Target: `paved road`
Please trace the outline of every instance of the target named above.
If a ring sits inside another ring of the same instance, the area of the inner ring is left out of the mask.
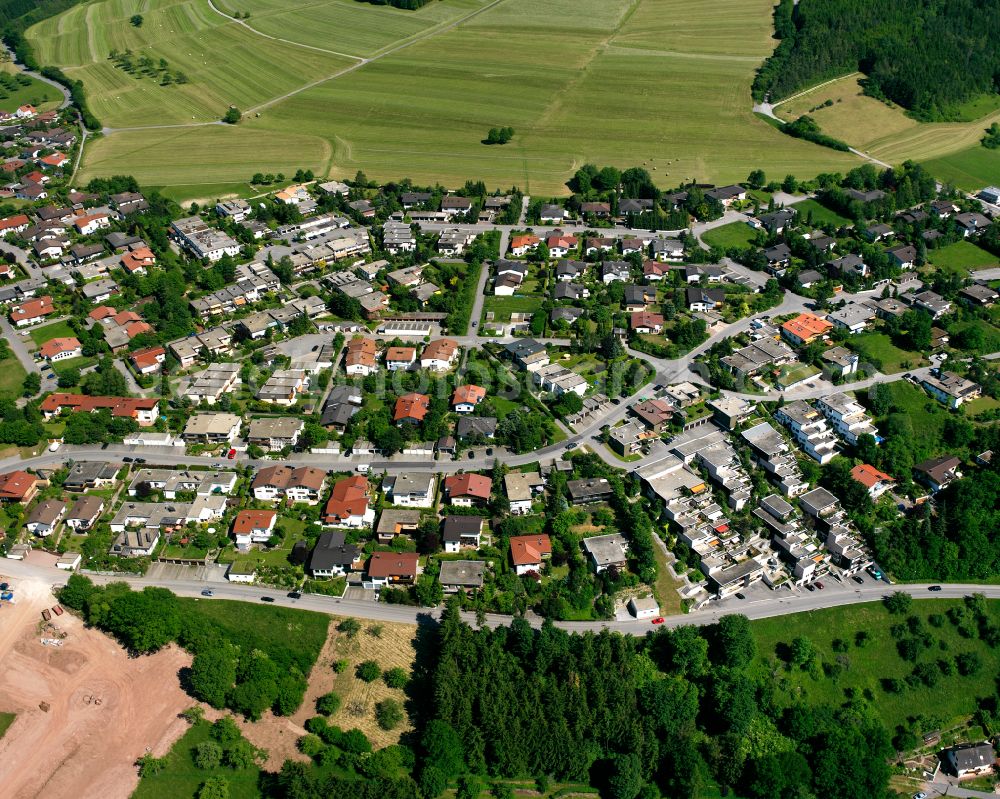
[[[926,585],[894,586],[880,584],[861,587],[854,591],[818,591],[801,595],[779,592],[766,599],[727,604],[666,618],[664,626],[711,625],[724,615],[740,612],[752,619],[772,618],[788,614],[876,601],[891,591],[904,590],[916,599],[937,598],[961,598],[973,593],[981,593],[991,599],[1000,598],[1000,586],[964,585],[943,585],[941,592],[929,592]],[[339,599],[322,595],[305,595],[299,600],[289,599],[281,589],[231,584],[208,580],[153,579],[145,577],[89,575],[98,584],[121,579],[138,588],[152,585],[167,588],[181,596],[200,596],[200,591],[210,588],[218,599],[259,602],[261,596],[272,596],[278,605],[375,620],[413,623],[440,616],[440,609],[424,609],[360,600]],[[0,564],[0,575],[16,579],[39,579],[51,584],[63,584],[67,577],[66,573],[55,568],[17,561],[3,560]],[[570,631],[581,632],[606,629],[632,635],[643,635],[656,628],[647,621],[622,621],[555,622],[557,626]],[[493,614],[486,618],[491,627],[509,623],[510,617]],[[536,626],[541,625],[541,618],[530,614],[529,621]]]

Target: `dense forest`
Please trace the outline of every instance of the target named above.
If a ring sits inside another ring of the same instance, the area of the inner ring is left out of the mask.
[[[424,796],[438,796],[450,782],[468,772],[494,777],[543,778],[594,785],[606,799],[701,796],[715,784],[735,788],[738,794],[753,799],[812,796],[875,799],[885,796],[892,750],[889,734],[867,702],[858,698],[837,706],[801,704],[778,710],[771,691],[748,668],[756,656],[756,644],[745,616],[726,616],[714,628],[661,630],[642,639],[608,633],[577,635],[556,629],[549,621],[535,631],[522,619],[514,619],[510,627],[471,629],[449,606],[438,631],[439,659],[432,675],[433,715],[422,728],[417,778]]]
[[[929,121],[958,118],[960,104],[979,95],[997,92],[1000,75],[1000,4],[969,0],[802,0],[796,6],[793,0],[781,0],[775,12],[775,36],[781,41],[771,58],[760,68],[752,90],[757,101],[768,94],[776,100],[820,82],[855,71],[865,73],[865,92],[881,99],[888,99],[909,110],[916,118]]]

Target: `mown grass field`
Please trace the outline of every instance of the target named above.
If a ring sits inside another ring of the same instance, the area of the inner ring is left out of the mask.
[[[4,90],[8,97],[0,99],[0,111],[12,112],[22,105],[31,104],[42,112],[58,108],[62,100],[63,96],[61,92],[51,85],[28,76],[30,83],[25,86],[18,85],[14,91]],[[13,74],[19,71],[11,62],[0,63],[0,71]]]
[[[104,124],[112,128],[172,124],[219,120],[231,104],[244,110],[342,70],[353,60],[292,44],[265,39],[212,10],[207,0],[151,0],[141,9],[126,0],[101,0],[76,6],[31,28],[27,33],[41,63],[62,66],[70,76],[85,81],[91,108]],[[131,50],[135,57],[148,55],[157,61],[165,58],[171,70],[185,73],[187,84],[162,86],[154,78],[133,76],[115,66],[108,57],[111,50]],[[128,19],[140,9],[145,22],[137,29]]]
[[[842,140],[878,159],[891,163],[899,163],[908,159],[923,161],[937,178],[971,191],[1000,181],[1000,154],[981,147],[978,142],[987,127],[1000,120],[1000,112],[996,97],[980,97],[966,104],[968,121],[948,123],[921,123],[907,116],[902,108],[884,103],[862,94],[858,81],[861,74],[854,73],[805,93],[777,107],[775,113],[787,121],[806,113],[812,116],[826,133]],[[822,107],[828,100],[833,102],[832,106]]]
[[[794,204],[790,207],[795,209],[798,213],[801,219],[806,220],[811,217],[813,224],[817,225],[830,224],[839,227],[849,224],[851,220],[838,214],[834,211],[812,199],[808,199]]]
[[[307,7],[286,8],[275,0],[223,1],[226,11],[250,10],[250,27],[309,45],[299,47],[269,39],[210,10],[206,0],[150,0],[146,23],[137,31],[128,25],[124,0],[101,0],[34,27],[30,35],[45,53],[92,86],[95,110],[112,127],[216,120],[230,102],[252,111],[237,128],[206,127],[115,132],[88,145],[82,178],[128,172],[180,199],[222,196],[255,171],[276,172],[302,167],[333,177],[352,177],[360,168],[370,177],[457,185],[474,176],[497,188],[516,184],[535,194],[566,194],[565,181],[581,163],[644,164],[664,187],[692,179],[720,182],[743,179],[753,165],[781,178],[788,173],[809,177],[823,171],[847,171],[857,158],[786,137],[751,114],[749,88],[755,68],[771,50],[771,0],[552,0],[543,5],[529,0],[441,0],[413,13],[344,0],[321,0]],[[109,47],[141,46],[188,73],[189,86],[163,88],[116,71],[106,59]],[[326,79],[355,61],[313,48],[367,56],[395,48],[399,42],[408,45],[336,78]],[[503,148],[480,144],[490,127],[514,126],[515,139]],[[238,78],[229,66],[229,49],[239,49]]]
[[[858,352],[862,359],[872,363],[880,363],[882,373],[891,374],[926,365],[921,353],[906,351],[895,346],[888,335],[883,333],[869,332],[853,335],[848,342],[854,350]]]
[[[702,239],[706,244],[726,249],[737,247],[746,247],[755,237],[756,231],[744,222],[734,222],[709,230],[702,235]]]
[[[949,608],[962,605],[960,600],[922,600],[914,602],[910,614],[918,617],[932,637],[934,646],[920,655],[918,662],[932,662],[966,652],[974,652],[981,658],[982,667],[978,674],[942,676],[935,687],[906,688],[900,695],[883,691],[881,680],[891,678],[904,679],[914,667],[899,656],[889,627],[905,621],[905,616],[890,616],[880,602],[802,613],[751,622],[759,651],[756,667],[762,671],[778,671],[780,689],[775,698],[780,704],[795,702],[840,704],[845,701],[847,689],[871,692],[876,710],[891,731],[911,716],[920,714],[942,721],[941,726],[976,711],[978,699],[994,692],[992,677],[1000,666],[1000,655],[980,640],[963,638],[946,618],[942,627],[935,627],[926,621],[931,614],[945,615]],[[824,662],[835,663],[839,654],[844,659],[841,673],[836,679],[796,669],[787,670],[782,663],[781,649],[800,636],[808,638]],[[855,634],[862,630],[868,633],[869,641],[863,648],[855,645]],[[835,653],[832,643],[836,638],[849,643],[845,653]],[[1000,603],[992,602],[987,604],[994,621],[1000,620]]]
[[[67,320],[57,322],[29,329],[30,331],[29,336],[34,343],[39,346],[55,338],[64,337],[75,337],[75,332]]]
[[[23,381],[27,373],[24,368],[16,357],[0,359],[0,398],[15,398],[21,395]]]
[[[967,241],[959,241],[941,248],[928,251],[927,260],[935,268],[957,273],[963,277],[967,277],[969,271],[994,266],[998,263],[998,258],[987,251]]]
[[[302,4],[290,4],[284,0],[221,0],[214,5],[227,14],[250,13],[252,17],[244,22],[253,29],[267,35],[353,56],[368,57],[397,43],[431,31],[488,4],[488,0],[449,0],[431,3],[416,11],[410,11],[358,2],[354,0],[327,0]]]

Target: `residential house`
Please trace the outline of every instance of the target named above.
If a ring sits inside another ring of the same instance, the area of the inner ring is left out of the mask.
[[[784,323],[781,328],[782,333],[793,345],[798,346],[810,343],[818,338],[824,336],[833,329],[833,324],[811,313],[803,313],[793,319]]]
[[[459,440],[490,440],[495,437],[497,421],[494,417],[463,416],[456,422],[455,434]]]
[[[25,526],[28,532],[40,537],[44,537],[52,534],[61,520],[66,510],[66,505],[63,501],[51,498],[39,502],[32,510],[27,519]]]
[[[566,220],[569,216],[565,209],[558,205],[552,204],[546,204],[541,206],[539,213],[540,222],[558,224]]]
[[[56,362],[70,359],[82,356],[82,347],[79,341],[76,337],[58,337],[45,342],[39,349],[39,354],[46,360],[50,362]]]
[[[97,522],[104,510],[104,500],[98,496],[85,496],[77,499],[65,517],[65,525],[76,533],[84,533],[92,529]]]
[[[356,475],[339,480],[335,483],[323,514],[323,520],[326,525],[352,528],[371,527],[375,518],[375,511],[370,505],[370,489],[367,479],[360,475]]]
[[[817,408],[826,418],[838,434],[844,438],[846,442],[852,446],[856,446],[861,435],[870,435],[877,442],[881,440],[873,423],[863,407],[855,398],[841,392],[834,392],[817,400],[816,404]]]
[[[918,478],[936,492],[941,490],[954,481],[961,478],[962,474],[959,470],[961,466],[961,460],[954,456],[941,456],[926,460],[918,464],[914,468]]]
[[[916,248],[911,245],[905,244],[901,244],[887,250],[886,253],[891,263],[903,270],[910,270],[915,267],[918,254]]]
[[[517,515],[527,514],[531,512],[533,499],[536,494],[544,489],[544,482],[538,472],[525,473],[521,472],[508,472],[504,477],[504,486],[511,513]]]
[[[314,578],[328,578],[360,570],[362,553],[359,544],[346,544],[346,535],[344,531],[327,531],[320,535],[308,561],[307,570]]]
[[[990,220],[982,214],[975,212],[957,214],[954,218],[957,227],[964,237],[973,236],[986,229],[990,224]]]
[[[633,312],[630,316],[630,327],[632,331],[642,334],[661,334],[665,321],[663,315],[646,311],[639,312]]]
[[[239,551],[248,551],[253,543],[266,544],[274,534],[275,525],[277,520],[277,513],[272,510],[240,510],[235,516],[231,530],[234,537],[236,546]]]
[[[46,317],[55,313],[52,297],[47,295],[39,298],[28,300],[18,305],[12,306],[9,314],[10,320],[16,327],[20,328],[38,324],[44,321]]]
[[[858,254],[850,253],[842,257],[827,263],[828,269],[835,273],[845,277],[852,276],[859,278],[866,278],[869,274],[869,268]]]
[[[530,372],[537,371],[550,363],[548,352],[544,345],[532,339],[520,339],[504,346],[506,351],[520,368]]]
[[[451,402],[452,409],[457,413],[464,414],[470,414],[474,412],[478,404],[485,399],[486,395],[485,388],[475,385],[468,384],[459,386],[454,390]]]
[[[694,312],[706,312],[714,310],[721,307],[725,300],[725,293],[723,289],[693,287],[689,287],[686,291],[686,299],[689,311]]]
[[[913,307],[923,310],[930,314],[935,320],[951,311],[951,303],[939,295],[932,291],[924,291],[912,296],[912,301]]]
[[[978,398],[982,393],[982,387],[978,384],[952,372],[944,372],[935,369],[921,379],[920,383],[922,387],[939,401],[954,409],[958,408],[965,402]]]
[[[626,261],[603,261],[601,264],[601,273],[602,281],[607,285],[613,282],[618,281],[628,282],[630,279],[630,271],[631,265]]]
[[[448,515],[444,518],[441,535],[444,549],[446,553],[457,553],[463,548],[479,549],[484,520],[481,516]]]
[[[443,561],[440,566],[439,581],[445,594],[452,594],[462,590],[471,591],[483,588],[486,562],[480,561],[459,560],[457,561]]]
[[[367,566],[367,584],[374,588],[399,585],[412,585],[416,580],[420,572],[417,553],[373,552]]]
[[[821,464],[827,464],[837,453],[837,442],[833,432],[829,429],[823,416],[803,401],[796,401],[778,409],[774,418],[787,426],[805,453]]]
[[[876,317],[876,310],[867,303],[851,302],[825,316],[836,327],[854,334],[862,332],[869,327]]]
[[[827,349],[822,353],[822,360],[829,365],[829,368],[833,370],[836,375],[847,376],[856,373],[860,359],[858,355],[844,347],[840,346],[835,346]]]
[[[517,575],[520,576],[533,573],[537,575],[541,571],[543,562],[550,559],[552,551],[551,542],[547,535],[526,535],[522,536],[514,536],[509,539],[511,558]]]
[[[159,414],[159,400],[155,398],[134,398],[90,396],[57,392],[46,397],[39,407],[45,419],[50,419],[67,409],[76,412],[95,412],[102,409],[109,409],[113,416],[133,419],[141,426],[145,427],[154,424]]]
[[[895,486],[896,481],[889,475],[868,464],[858,464],[852,468],[850,474],[853,479],[864,486],[872,500],[876,500]]]
[[[399,475],[387,475],[383,481],[383,489],[392,504],[405,507],[430,508],[434,503],[436,484],[436,479],[433,474],[419,473],[408,473]]]
[[[661,435],[669,430],[670,423],[677,411],[674,405],[662,399],[650,399],[632,406],[630,410],[645,426],[648,430],[657,435]]]
[[[960,301],[970,307],[984,307],[989,306],[996,302],[1000,295],[997,291],[985,284],[981,283],[972,283],[959,291],[958,295]]]
[[[386,352],[385,361],[387,369],[391,371],[407,370],[414,366],[416,362],[416,349],[412,347],[400,347],[389,347]]]
[[[540,238],[532,234],[521,234],[511,238],[510,245],[510,251],[512,255],[520,257],[535,249],[540,242]]]
[[[578,505],[609,501],[613,496],[613,491],[610,482],[604,478],[587,478],[585,479],[571,480],[567,482],[567,486],[572,504]]]
[[[626,540],[621,534],[613,534],[590,537],[583,540],[583,546],[589,557],[597,573],[603,572],[610,568],[621,570],[627,566],[627,556],[628,548]]]
[[[390,544],[398,536],[414,536],[418,531],[421,519],[421,512],[417,510],[410,510],[389,508],[382,511],[375,530],[376,537],[380,544]]]
[[[416,425],[422,422],[428,413],[431,401],[427,395],[416,393],[408,393],[397,398],[394,408],[393,420],[397,425],[408,424]]]
[[[294,447],[297,443],[305,425],[304,420],[293,417],[260,417],[252,420],[249,425],[247,440],[249,444],[258,446],[267,451],[280,451],[288,447]]]
[[[284,497],[291,503],[302,503],[312,505],[318,504],[326,483],[326,473],[322,470],[310,467],[292,468],[284,464],[262,468],[250,483],[254,498],[263,501],[276,501]]]
[[[962,744],[950,747],[943,752],[942,760],[948,771],[955,776],[960,778],[993,772],[996,766],[996,753],[991,743],[985,742],[976,744]]]
[[[377,347],[374,340],[357,337],[348,342],[345,351],[344,361],[346,374],[353,376],[357,375],[364,376],[374,373],[377,369]]]
[[[230,413],[198,413],[189,418],[185,425],[182,436],[186,443],[224,444],[229,445],[235,440],[239,433],[242,421],[241,416]]]
[[[579,242],[577,237],[565,234],[560,231],[553,231],[553,233],[547,237],[546,242],[549,252],[551,258],[564,258],[577,249]],[[557,277],[560,279],[573,279],[576,275],[564,278],[560,275],[558,264],[557,266]]]
[[[0,475],[0,503],[18,503],[26,505],[33,499],[37,492],[39,481],[32,475],[22,470],[16,470]]]
[[[492,481],[486,476],[473,473],[462,473],[446,477],[443,482],[443,487],[445,496],[451,505],[467,507],[486,505],[489,501],[491,493]]]

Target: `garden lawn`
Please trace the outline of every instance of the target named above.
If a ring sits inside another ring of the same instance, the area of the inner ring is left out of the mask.
[[[797,211],[801,220],[805,221],[810,214],[814,225],[821,225],[829,223],[839,227],[846,225],[851,221],[813,199],[808,199],[789,206]]]
[[[925,362],[921,353],[901,349],[893,344],[889,335],[882,333],[870,332],[852,335],[847,343],[864,359],[877,366],[882,373],[891,374],[922,366]]]
[[[846,700],[845,691],[853,687],[858,693],[869,691],[875,696],[872,705],[890,731],[917,713],[941,722],[930,726],[943,728],[956,719],[972,714],[977,708],[977,697],[988,695],[992,690],[992,677],[1000,667],[1000,654],[979,640],[963,638],[946,619],[942,627],[933,627],[927,621],[929,614],[946,614],[949,608],[963,605],[960,600],[922,599],[913,603],[910,614],[920,618],[933,639],[933,648],[922,652],[917,662],[932,662],[966,652],[979,654],[983,666],[978,674],[966,677],[955,674],[941,677],[935,687],[906,688],[901,694],[887,693],[882,687],[882,680],[888,678],[903,679],[911,673],[914,665],[901,659],[889,630],[892,625],[905,621],[905,616],[890,616],[879,602],[787,615],[772,619],[752,621],[751,626],[758,645],[758,657],[753,668],[761,672],[780,669],[779,690],[773,699],[781,705],[797,703],[839,705]],[[849,643],[840,677],[828,678],[820,670],[817,676],[798,669],[786,671],[778,654],[779,645],[788,645],[799,636],[810,639],[823,663],[834,663],[839,653],[832,649],[832,640],[840,639]],[[992,601],[987,603],[994,623],[1000,622],[1000,602]],[[868,632],[870,641],[863,649],[855,645],[855,635],[860,631]]]
[[[955,273],[964,278],[969,276],[969,271],[996,265],[1000,259],[983,249],[967,241],[959,241],[941,248],[928,251],[927,259],[933,267]],[[1000,153],[996,156],[1000,161]]]
[[[257,799],[262,796],[258,788],[260,769],[256,767],[236,770],[223,766],[207,770],[198,769],[193,758],[195,748],[200,744],[212,740],[209,734],[211,724],[203,721],[195,724],[177,741],[165,757],[164,768],[157,774],[142,778],[131,798],[136,799],[194,799],[201,785],[210,777],[223,777],[229,785],[229,799]]]
[[[484,313],[493,312],[493,323],[508,323],[512,313],[517,312],[533,314],[541,308],[542,299],[538,297],[521,297],[517,296],[505,297],[487,296],[484,303]]]
[[[75,337],[76,333],[67,320],[57,322],[37,327],[31,328],[29,333],[30,337],[36,346],[40,346],[50,340],[55,338],[64,337]]]
[[[0,398],[15,398],[21,395],[23,381],[27,374],[17,357],[12,357],[0,360]]]
[[[734,222],[706,231],[702,236],[702,240],[710,246],[718,247],[727,250],[731,248],[745,248],[755,237],[758,232],[743,222]]]

